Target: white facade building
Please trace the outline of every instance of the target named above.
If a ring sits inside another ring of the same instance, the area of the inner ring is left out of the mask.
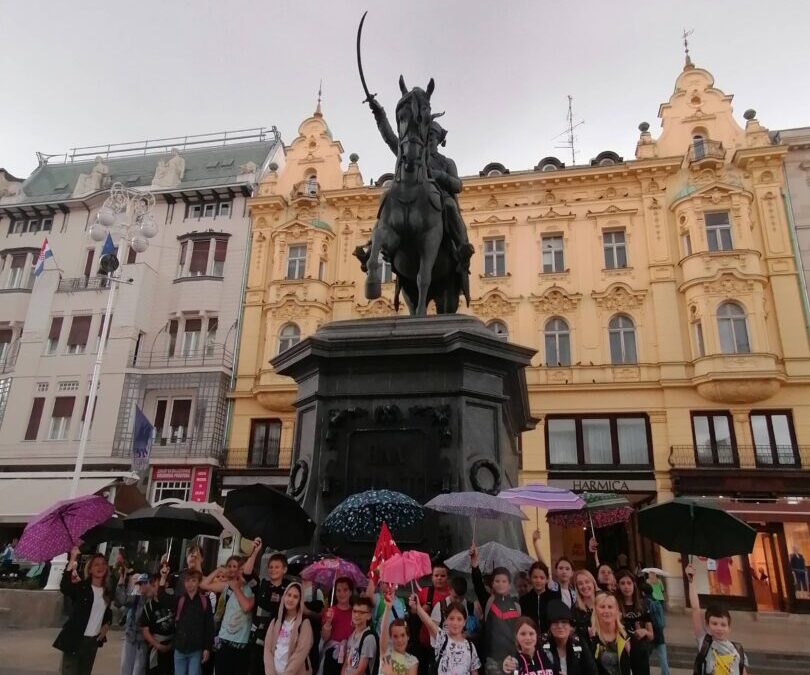
[[[20,526],[35,512],[69,493],[68,473],[74,466],[110,283],[97,269],[102,246],[87,235],[112,183],[119,182],[129,189],[150,189],[157,200],[153,211],[159,232],[145,252],[121,251],[121,283],[113,314],[84,465],[83,493],[94,492],[130,473],[135,406],[139,405],[155,427],[147,497],[153,501],[172,497],[207,501],[214,469],[223,457],[228,413],[227,393],[232,375],[250,230],[246,200],[269,163],[283,164],[285,152],[276,128],[73,150],[60,161],[44,161],[24,182],[0,170],[0,526]],[[32,267],[46,236],[54,256],[35,280]]]

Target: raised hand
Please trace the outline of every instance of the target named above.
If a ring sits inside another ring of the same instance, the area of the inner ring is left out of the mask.
[[[469,552],[472,567],[478,567],[478,552],[476,544],[473,542],[470,547]]]
[[[535,529],[532,534],[532,540],[533,542],[537,542],[541,540],[541,533],[539,529]]]

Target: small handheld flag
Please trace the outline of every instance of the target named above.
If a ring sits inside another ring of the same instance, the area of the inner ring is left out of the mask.
[[[43,243],[33,273],[36,278],[44,271],[46,259],[53,258],[53,253],[46,238]]]

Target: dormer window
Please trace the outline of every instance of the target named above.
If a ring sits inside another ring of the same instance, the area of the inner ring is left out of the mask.
[[[604,167],[617,165],[623,162],[623,158],[613,151],[603,151],[597,155],[594,159],[591,160],[590,165],[593,166]]]
[[[541,171],[545,172],[550,171],[557,171],[557,167],[553,164],[549,163],[542,167]]]
[[[497,169],[490,169],[492,170],[488,171],[486,175],[489,177],[495,176],[499,176],[503,175],[501,171]]]
[[[509,170],[502,163],[493,162],[486,165],[479,173],[480,176],[485,177],[493,177],[510,174]]]

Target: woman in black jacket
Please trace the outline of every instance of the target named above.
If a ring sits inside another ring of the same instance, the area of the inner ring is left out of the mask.
[[[572,612],[562,601],[554,599],[547,604],[546,613],[550,628],[541,645],[541,650],[552,663],[552,669],[555,674],[565,672],[569,675],[597,675],[597,668],[589,644],[582,641],[573,628],[572,623]],[[564,657],[566,667],[564,672],[561,666]]]
[[[60,671],[61,675],[91,675],[97,648],[106,641],[106,634],[111,622],[110,598],[106,590],[108,567],[105,557],[101,554],[93,554],[85,565],[84,579],[80,578],[77,571],[78,547],[71,549],[69,562],[61,579],[60,590],[71,603],[70,615],[56,639],[53,646],[63,652]]]

